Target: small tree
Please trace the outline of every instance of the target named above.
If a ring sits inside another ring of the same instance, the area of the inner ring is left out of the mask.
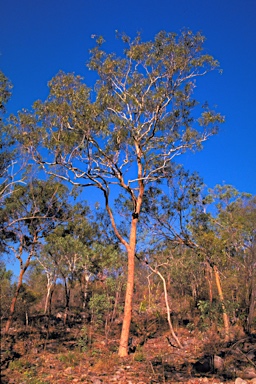
[[[12,288],[12,284],[11,279],[13,275],[12,271],[8,270],[6,270],[5,263],[2,261],[0,261],[0,279],[1,283],[0,296],[0,304],[1,302],[0,308],[0,312],[1,322],[8,312],[8,309],[10,305],[11,300]]]
[[[170,332],[172,336],[178,345],[179,348],[182,348],[182,345],[174,330],[173,325],[171,319],[171,310],[170,301],[169,299],[167,287],[166,280],[164,272],[161,271],[161,269],[164,269],[168,267],[168,262],[161,263],[157,262],[156,262],[154,266],[153,266],[148,263],[147,264],[151,272],[159,276],[162,282],[163,286],[166,310],[168,324],[169,326]],[[154,258],[157,259],[157,258],[158,257]]]
[[[224,121],[221,116],[208,108],[205,103],[202,113],[193,95],[197,78],[218,67],[218,63],[209,55],[203,52],[204,37],[200,33],[194,34],[187,30],[179,36],[173,33],[159,32],[153,41],[143,42],[139,34],[133,41],[125,35],[121,38],[125,46],[124,54],[120,57],[113,53],[109,54],[102,50],[103,39],[99,37],[95,48],[91,50],[89,69],[97,71],[98,77],[94,94],[84,85],[81,78],[72,74],[59,73],[49,84],[50,94],[45,102],[35,102],[33,114],[21,113],[14,122],[18,127],[20,140],[25,150],[29,152],[35,161],[41,165],[48,174],[54,174],[64,180],[83,187],[96,187],[102,192],[105,208],[109,216],[116,236],[127,252],[128,264],[127,284],[123,324],[118,355],[125,357],[128,353],[128,343],[132,312],[132,303],[134,284],[135,254],[139,219],[144,199],[149,188],[161,183],[172,174],[172,161],[179,155],[190,149],[199,149],[204,141],[217,131],[217,125]],[[129,233],[124,233],[119,225],[120,212],[125,208],[119,206],[116,211],[113,206],[113,196],[122,191],[127,200],[126,209],[129,213],[130,221]]]
[[[4,247],[7,251],[15,256],[19,263],[20,269],[18,281],[13,299],[10,307],[9,316],[6,326],[6,332],[8,332],[11,324],[17,300],[22,284],[24,275],[30,265],[31,260],[38,253],[42,239],[53,230],[55,226],[67,217],[66,195],[65,194],[66,190],[61,184],[53,182],[52,179],[47,182],[33,181],[26,186],[15,186],[13,193],[5,199],[5,203],[4,207],[0,212],[0,216],[2,227],[0,232]]]

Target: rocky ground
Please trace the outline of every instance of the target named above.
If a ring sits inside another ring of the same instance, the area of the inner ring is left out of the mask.
[[[99,335],[95,335],[93,341],[89,344],[87,339],[83,339],[81,329],[74,328],[70,329],[63,326],[57,330],[53,329],[45,334],[35,329],[12,329],[8,337],[2,336],[1,355],[2,371],[1,384],[52,384],[81,383],[100,384],[105,383],[134,384],[173,383],[234,383],[239,384],[256,383],[256,335],[248,336],[238,331],[231,342],[223,343],[220,335],[210,330],[204,333],[196,331],[191,332],[185,328],[178,329],[177,333],[182,344],[182,349],[177,348],[167,332],[162,334],[156,333],[154,337],[148,338],[144,345],[139,345],[139,339],[134,337],[131,343],[131,352],[128,358],[122,359],[117,357],[118,340],[113,337],[105,340]]]

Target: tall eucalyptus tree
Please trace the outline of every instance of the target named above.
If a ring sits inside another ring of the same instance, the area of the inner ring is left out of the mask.
[[[88,65],[90,70],[96,71],[98,76],[93,92],[83,82],[81,77],[61,72],[49,82],[50,91],[47,100],[35,102],[33,113],[20,113],[15,122],[23,148],[41,165],[48,174],[56,175],[61,179],[83,187],[95,187],[101,191],[106,209],[116,236],[127,252],[128,264],[128,274],[123,323],[119,351],[119,356],[126,356],[128,352],[128,342],[132,311],[132,303],[134,284],[135,254],[139,220],[143,204],[148,188],[164,182],[172,174],[173,160],[188,150],[200,149],[203,142],[216,132],[219,124],[223,122],[223,117],[203,104],[199,106],[194,95],[197,79],[218,67],[218,62],[203,51],[204,37],[199,33],[185,31],[179,36],[173,33],[159,32],[153,41],[143,42],[139,35],[133,40],[126,35],[120,36],[125,48],[123,54],[108,53],[102,49],[103,39],[98,38],[95,48],[91,50],[91,57]],[[119,224],[123,209],[130,212],[130,233],[123,232]],[[127,201],[125,207],[115,207],[113,203],[115,197],[121,190]]]

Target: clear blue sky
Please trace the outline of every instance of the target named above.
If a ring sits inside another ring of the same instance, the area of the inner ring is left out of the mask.
[[[2,0],[0,19],[0,68],[14,84],[13,95],[8,107],[8,112],[15,112],[23,108],[29,108],[36,99],[44,99],[47,95],[47,83],[60,69],[82,75],[87,83],[93,82],[85,66],[89,56],[88,51],[93,45],[92,34],[103,35],[107,42],[110,50],[116,50],[115,30],[123,31],[132,36],[138,31],[142,32],[143,40],[152,39],[156,33],[162,30],[178,32],[185,27],[195,32],[200,31],[206,36],[206,50],[220,61],[223,75],[211,74],[200,83],[200,99],[209,101],[210,105],[217,105],[217,109],[226,117],[226,123],[222,126],[219,134],[206,143],[203,152],[186,155],[183,159],[186,167],[199,172],[209,187],[219,183],[233,184],[238,190],[256,194],[256,121],[255,117],[256,63],[256,0],[250,0],[122,0]]]

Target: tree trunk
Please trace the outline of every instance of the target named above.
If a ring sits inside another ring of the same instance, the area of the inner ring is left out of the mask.
[[[205,277],[207,281],[209,290],[209,301],[211,305],[213,300],[212,281],[212,269],[208,262],[207,264],[205,273]]]
[[[251,283],[251,291],[249,295],[249,311],[247,319],[247,324],[246,329],[248,333],[251,333],[251,329],[254,318],[254,314],[256,299],[256,288],[255,279],[253,275]]]
[[[69,290],[68,284],[66,280],[66,278],[64,278],[65,295],[65,303],[64,320],[63,318],[64,325],[66,325],[68,317],[69,311],[70,295],[70,288]]]
[[[56,285],[54,284],[53,288],[50,293],[49,299],[48,312],[48,318],[50,319],[52,312],[52,301],[53,295],[55,288]]]
[[[169,304],[167,287],[166,280],[165,278],[160,271],[156,268],[155,269],[148,265],[150,270],[154,273],[158,275],[161,279],[163,283],[164,293],[166,310],[167,314],[167,319],[169,327],[171,334],[175,340],[178,345],[179,348],[182,348],[182,346],[175,332],[174,331],[172,323],[170,314],[171,310]]]
[[[92,275],[91,273],[83,273],[80,279],[81,293],[82,305],[83,309],[85,309],[87,305],[88,301],[89,290],[89,286],[90,278]]]
[[[225,340],[228,341],[229,341],[229,318],[226,310],[222,288],[221,286],[219,272],[216,266],[214,265],[213,267],[216,283],[217,288],[222,309],[223,315],[223,320],[225,332]]]
[[[49,301],[51,292],[52,286],[51,284],[47,284],[47,293],[45,301],[44,314],[46,314],[47,313]]]
[[[162,280],[164,289],[165,302],[167,314],[167,319],[169,326],[169,327],[171,334],[177,343],[179,348],[182,348],[182,346],[177,336],[174,331],[171,319],[170,312],[170,308],[168,298],[168,294],[167,290],[166,281],[164,277],[159,271],[155,271],[152,269],[155,273],[159,275],[159,276]]]
[[[30,264],[31,259],[34,254],[34,247],[37,242],[37,234],[35,234],[33,240],[33,244],[32,248],[24,265],[23,261],[21,257],[23,250],[22,244],[21,246],[20,244],[19,251],[16,255],[17,260],[19,260],[20,266],[20,272],[18,281],[15,293],[10,306],[10,310],[9,317],[6,324],[5,331],[8,334],[13,318],[17,301],[17,300],[23,280],[23,277],[26,271]]]
[[[8,333],[12,322],[18,297],[20,289],[22,285],[23,277],[26,270],[26,268],[20,270],[19,278],[14,296],[11,303],[10,307],[10,311],[8,319],[6,324],[5,331],[7,333]]]
[[[130,238],[130,242],[127,250],[128,262],[128,268],[127,283],[125,299],[124,314],[121,335],[120,340],[119,351],[118,353],[120,357],[124,357],[128,356],[128,344],[130,328],[132,315],[132,304],[134,289],[135,260],[136,233],[138,218],[133,218],[131,228]]]
[[[131,323],[132,311],[132,305],[134,286],[134,280],[135,260],[135,256],[134,251],[130,250],[128,253],[128,270],[127,283],[125,299],[124,314],[121,335],[120,339],[119,352],[119,356],[124,357],[128,355],[128,344],[130,328]]]

